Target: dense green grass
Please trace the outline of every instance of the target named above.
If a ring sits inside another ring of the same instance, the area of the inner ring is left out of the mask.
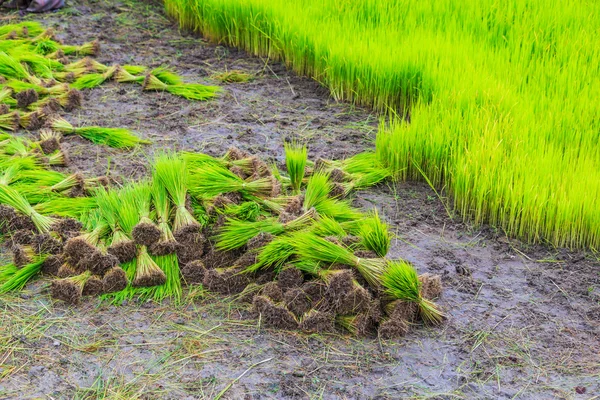
[[[392,115],[390,124],[382,125],[377,140],[377,156],[402,179],[423,179],[423,173],[434,185],[447,185],[462,216],[478,223],[488,221],[515,236],[565,246],[597,248],[600,243],[600,112],[600,2],[581,0],[548,1],[512,0],[504,3],[496,0],[318,0],[165,0],[166,10],[180,21],[182,26],[202,32],[205,36],[270,58],[283,60],[288,66],[325,84],[335,98],[368,105]]]

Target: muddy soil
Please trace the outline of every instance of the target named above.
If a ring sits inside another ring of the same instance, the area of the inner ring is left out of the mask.
[[[600,394],[600,262],[595,254],[523,244],[489,227],[473,228],[447,212],[442,199],[422,183],[387,184],[355,195],[355,205],[368,209],[376,206],[388,220],[396,235],[390,256],[407,258],[422,272],[440,273],[446,290],[439,302],[450,316],[441,328],[416,327],[402,340],[386,341],[331,335],[310,335],[266,329],[250,317],[245,306],[192,289],[185,305],[134,303],[113,306],[91,299],[74,308],[50,300],[47,281],[37,280],[22,293],[0,297],[0,398],[148,398],[185,399],[214,398],[224,391],[223,398],[237,399],[290,398],[465,398],[589,399]],[[310,143],[310,157],[342,158],[372,147],[378,118],[366,110],[334,102],[316,82],[287,72],[283,66],[179,32],[156,2],[79,0],[60,12],[26,17],[57,28],[66,41],[80,43],[99,37],[103,46],[100,62],[172,66],[190,80],[212,83],[211,74],[237,68],[257,75],[252,83],[224,85],[225,94],[214,102],[191,102],[162,93],[142,93],[139,86],[110,83],[86,93],[84,108],[66,117],[73,122],[128,127],[154,143],[134,153],[111,150],[72,136],[64,140],[72,162],[69,170],[127,178],[145,174],[149,156],[162,149],[199,150],[218,156],[233,144],[275,162],[283,159],[282,140],[296,136]],[[18,15],[1,13],[0,23],[18,19]]]

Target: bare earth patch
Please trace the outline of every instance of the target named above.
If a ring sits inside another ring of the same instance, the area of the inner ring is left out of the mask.
[[[185,305],[133,303],[114,306],[91,299],[73,308],[50,299],[47,281],[37,280],[23,292],[0,298],[0,398],[189,398],[214,398],[226,389],[223,398],[466,398],[589,398],[600,393],[600,263],[596,254],[525,245],[487,227],[476,230],[461,222],[459,216],[450,217],[436,194],[422,183],[389,184],[356,194],[354,203],[367,209],[377,206],[396,232],[390,256],[408,258],[420,271],[441,274],[445,290],[439,303],[449,312],[449,320],[440,328],[413,327],[407,337],[398,342],[269,330],[250,317],[247,306],[191,288]],[[83,108],[66,117],[72,122],[130,128],[154,142],[132,154],[92,145],[76,136],[63,139],[72,162],[69,170],[127,178],[145,175],[149,156],[161,149],[196,150],[219,156],[233,145],[281,164],[284,138],[299,137],[309,141],[311,157],[341,158],[372,148],[378,118],[366,110],[333,102],[317,83],[286,71],[282,65],[179,33],[156,2],[82,0],[57,13],[27,17],[57,28],[72,44],[99,38],[104,46],[99,61],[109,64],[171,65],[190,81],[214,82],[210,75],[236,69],[257,75],[252,82],[226,84],[222,98],[207,103],[191,102],[163,93],[142,93],[140,86],[110,83],[86,93]],[[0,14],[2,23],[18,17],[14,14]]]

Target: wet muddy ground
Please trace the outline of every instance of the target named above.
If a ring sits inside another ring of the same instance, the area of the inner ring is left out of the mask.
[[[249,316],[245,306],[193,289],[185,305],[130,303],[117,307],[89,300],[74,308],[51,300],[44,279],[30,284],[24,292],[0,298],[0,398],[148,398],[186,399],[215,398],[225,389],[224,398],[238,399],[287,398],[440,398],[540,398],[590,399],[600,395],[600,262],[595,254],[522,244],[489,227],[475,229],[447,213],[442,199],[422,183],[387,184],[355,195],[355,205],[366,208],[378,207],[395,232],[391,256],[409,259],[420,271],[441,274],[446,289],[439,303],[449,312],[449,320],[440,328],[415,327],[405,338],[392,342],[332,335],[311,335],[266,329]],[[154,143],[131,154],[93,145],[75,136],[63,140],[71,158],[70,170],[128,178],[145,174],[149,156],[163,148],[197,150],[220,156],[232,144],[279,163],[283,160],[282,141],[297,136],[310,143],[310,157],[341,158],[372,147],[378,118],[367,110],[333,102],[317,83],[286,71],[282,65],[183,34],[164,15],[158,2],[79,0],[58,13],[27,17],[56,28],[67,42],[81,43],[98,37],[104,45],[99,62],[173,66],[189,80],[212,83],[211,74],[236,69],[257,74],[251,83],[224,85],[224,95],[212,102],[192,102],[162,93],[142,93],[139,86],[110,83],[85,93],[85,107],[66,117],[72,122],[131,128]],[[18,18],[15,14],[1,13],[0,24]]]

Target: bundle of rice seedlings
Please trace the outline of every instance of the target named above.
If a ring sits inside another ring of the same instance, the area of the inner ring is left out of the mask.
[[[57,96],[56,99],[60,105],[64,110],[68,112],[72,111],[77,108],[80,108],[83,100],[83,97],[80,91],[76,89],[72,89],[65,93]]]
[[[16,131],[19,127],[19,123],[20,119],[19,117],[19,113],[15,111],[3,114],[0,114],[0,129],[3,129],[12,131]]]
[[[9,205],[19,212],[31,219],[32,222],[40,233],[44,233],[48,232],[56,221],[54,218],[42,215],[35,210],[31,205],[20,193],[8,186],[0,184],[0,204]]]
[[[17,291],[22,289],[29,281],[40,273],[43,263],[47,256],[45,255],[41,255],[37,257],[30,263],[20,268],[10,268],[0,275],[5,275],[0,280],[1,283],[3,278],[4,280],[0,287],[0,293],[6,293],[10,291]]]
[[[116,70],[117,70],[117,66],[111,66],[106,69],[103,73],[92,73],[86,74],[76,79],[71,85],[71,87],[79,90],[95,88],[101,85],[108,80],[112,78]]]
[[[387,261],[383,259],[373,259],[356,257],[349,249],[335,244],[328,241],[311,233],[303,232],[297,236],[294,245],[295,249],[301,258],[329,263],[339,263],[352,266],[362,275],[371,286],[376,287],[380,286],[380,279],[381,275],[386,269],[387,265]]]
[[[58,299],[70,304],[77,304],[80,300],[83,294],[83,291],[87,281],[92,277],[91,271],[85,271],[78,275],[66,278],[56,279],[51,282],[51,294],[53,298]]]
[[[207,100],[216,96],[221,90],[218,86],[208,86],[200,84],[191,84],[187,83],[173,84],[167,84],[163,82],[158,78],[151,74],[147,74],[143,84],[143,90],[167,91],[172,94],[183,97],[190,100]]]
[[[0,50],[0,75],[6,78],[10,78],[18,80],[25,80],[31,77],[26,68],[16,59],[12,57],[5,52]]]
[[[349,175],[350,182],[342,183],[340,185],[343,190],[343,195],[347,195],[351,192],[357,190],[373,186],[391,177],[392,175],[388,168],[381,167],[374,170],[364,173],[355,173]]]
[[[271,197],[273,193],[273,181],[269,178],[262,178],[249,182],[242,179],[227,169],[216,165],[205,165],[192,171],[193,180],[194,184],[190,186],[190,190],[194,195],[204,198],[211,198],[223,193],[237,192],[262,197]]]
[[[239,248],[245,245],[251,239],[261,233],[269,233],[273,235],[279,235],[286,232],[291,232],[305,228],[313,222],[314,211],[308,211],[299,217],[286,223],[281,223],[273,218],[269,218],[255,222],[231,219],[229,219],[221,229],[216,237],[216,247],[220,250],[231,250]]]
[[[11,248],[13,255],[13,263],[16,267],[20,268],[32,262],[36,255],[37,254],[34,249],[31,245],[16,245]]]
[[[41,129],[39,132],[39,140],[37,143],[44,154],[50,154],[60,149],[60,140],[62,139],[62,135],[49,129]]]
[[[261,215],[262,211],[261,205],[254,201],[247,201],[238,205],[234,204],[225,206],[223,210],[223,214],[231,218],[248,221],[254,222]]]
[[[144,76],[137,76],[129,71],[124,67],[118,65],[113,75],[113,79],[120,83],[143,82],[145,78]]]
[[[361,243],[365,248],[374,252],[380,257],[385,257],[389,250],[391,242],[391,237],[388,225],[381,220],[379,216],[378,212],[375,208],[371,216],[365,219],[360,222],[360,231]]]
[[[300,191],[301,185],[304,178],[307,159],[307,146],[294,141],[290,142],[285,142],[284,145],[286,161],[286,165],[291,184],[292,190],[294,194],[298,194]],[[311,206],[307,208],[313,207]]]
[[[0,40],[7,40],[9,35],[11,36],[25,38],[38,35],[44,32],[44,28],[39,22],[33,21],[24,21],[14,24],[7,24],[0,27]]]
[[[64,66],[65,71],[73,72],[78,71],[83,69],[87,72],[92,72],[104,73],[111,68],[93,59],[88,57],[84,57],[83,59],[70,63]],[[115,69],[114,74],[116,71],[120,67],[117,65],[114,66]]]
[[[122,128],[110,128],[93,126],[85,127],[75,127],[61,117],[55,117],[50,121],[50,126],[57,131],[67,134],[76,134],[85,138],[97,144],[104,144],[114,148],[130,148],[140,144],[149,144],[150,142],[142,139],[132,134],[129,130]]]
[[[64,247],[63,252],[66,260],[72,266],[77,268],[82,260],[90,257],[97,251],[97,247],[100,237],[107,233],[108,229],[108,225],[98,219],[98,225],[91,231],[75,237],[68,239]]]
[[[33,51],[38,54],[45,55],[49,55],[47,54],[53,53],[59,50],[59,44],[56,42],[52,40],[47,38],[43,38],[43,39],[38,40],[34,47],[33,46]]]
[[[243,83],[251,81],[254,79],[254,75],[237,70],[230,70],[232,71],[227,71],[220,73],[211,75],[211,78],[218,80],[224,83]]]
[[[392,298],[401,300],[414,302],[418,305],[420,314],[422,318],[426,323],[437,324],[441,322],[445,316],[443,312],[438,308],[436,304],[422,296],[421,287],[421,283],[418,278],[416,270],[410,263],[401,260],[390,262],[381,277],[381,283],[385,289],[385,293]]]
[[[311,227],[311,231],[317,235],[324,237],[331,236],[335,236],[341,238],[345,237],[347,234],[343,227],[339,222],[334,219],[327,216],[320,216],[314,223]]]
[[[160,181],[168,193],[175,207],[175,212],[172,226],[176,237],[185,237],[189,234],[196,235],[199,233],[201,227],[186,206],[188,181],[188,173],[185,160],[179,156],[163,154],[157,157],[154,162],[153,177],[154,181]]]
[[[46,115],[50,115],[57,112],[61,109],[61,105],[59,101],[56,97],[50,96],[41,99],[29,105],[29,109],[46,114]],[[19,92],[22,93],[24,92]]]
[[[62,217],[80,218],[96,206],[96,199],[92,197],[57,197],[55,198],[44,199],[44,201],[35,205],[34,209],[40,213],[46,215],[54,215]]]
[[[121,263],[126,263],[134,259],[137,254],[137,248],[131,236],[132,230],[139,221],[140,216],[137,208],[135,191],[139,189],[135,183],[131,183],[120,190],[106,190],[100,187],[96,192],[96,200],[103,219],[110,228],[111,236],[108,242],[108,252],[118,258]]]
[[[166,282],[166,275],[162,270],[150,256],[147,251],[146,246],[140,246],[137,257],[135,275],[132,284],[135,287],[148,287],[162,285]]]
[[[32,112],[20,114],[19,119],[19,125],[23,128],[29,130],[36,130],[41,128],[44,124],[47,118],[47,114],[42,111],[32,111]]]
[[[137,244],[144,246],[151,246],[161,239],[162,232],[152,220],[150,217],[151,201],[152,197],[151,192],[151,187],[149,184],[141,183],[136,192],[136,202],[140,219],[138,223],[132,230],[132,237]]]
[[[100,51],[100,44],[98,40],[93,40],[95,41],[87,42],[79,46],[75,45],[60,45],[60,49],[64,52],[65,55],[73,55],[71,54],[82,56],[97,56]]]
[[[182,78],[174,72],[165,67],[159,67],[152,70],[150,74],[165,84],[170,85],[179,85],[183,84]]]
[[[291,257],[295,254],[295,246],[294,248],[295,235],[283,235],[276,238],[261,248],[258,253],[257,262],[253,265],[246,268],[245,272],[255,272],[263,269],[272,268],[278,272],[288,260]]]

